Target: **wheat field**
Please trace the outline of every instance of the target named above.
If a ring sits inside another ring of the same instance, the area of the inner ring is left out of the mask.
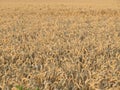
[[[9,0],[5,1],[1,0],[0,3],[0,90],[120,90],[120,10],[118,1],[114,2],[113,0],[104,0],[100,2],[96,2],[99,0],[86,0],[86,2],[83,0],[74,0],[77,2],[73,4],[71,0],[61,1],[61,3],[55,2],[55,0],[52,3],[47,0],[45,2],[37,0],[35,2],[31,0],[28,2],[29,0],[19,2],[16,0],[11,1]],[[17,89],[16,85],[17,86],[22,86],[24,89]]]

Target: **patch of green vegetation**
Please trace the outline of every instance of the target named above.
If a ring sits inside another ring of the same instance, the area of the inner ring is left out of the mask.
[[[15,87],[19,90],[23,90],[23,86],[17,86]]]
[[[24,89],[24,87],[22,86],[17,86],[15,87],[19,90],[31,90],[29,89]],[[36,89],[37,90],[39,90],[38,86]]]

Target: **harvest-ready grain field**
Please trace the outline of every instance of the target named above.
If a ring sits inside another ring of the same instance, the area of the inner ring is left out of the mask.
[[[60,3],[56,2],[44,2],[36,0],[36,2],[32,1],[28,3],[28,0],[19,2],[15,1],[5,1],[7,2],[1,0],[0,5],[0,90],[120,90],[120,15],[119,0],[105,0],[97,2],[99,0],[90,0],[93,2],[89,2],[81,0],[73,4],[72,0],[68,3],[69,0]]]

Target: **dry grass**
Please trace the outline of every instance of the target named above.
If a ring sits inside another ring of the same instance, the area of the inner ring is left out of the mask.
[[[73,7],[62,4],[58,6],[53,5],[41,4],[34,5],[32,4],[20,4],[22,5],[5,6],[7,5],[0,6],[0,87],[4,90],[12,90],[10,89],[16,90],[14,86],[22,86],[26,89],[35,90],[37,87],[41,90],[120,90],[120,9],[116,8],[104,9]]]

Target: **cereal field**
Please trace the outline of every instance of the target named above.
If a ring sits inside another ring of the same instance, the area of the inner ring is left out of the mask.
[[[120,90],[120,8],[116,5],[112,3],[108,5],[101,6],[102,4],[97,7],[96,8],[97,4],[91,5],[93,4],[81,4],[81,6],[78,4],[75,5],[66,3],[59,4],[57,3],[50,4],[52,3],[22,3],[24,2],[16,3],[10,3],[12,2],[6,3],[1,1],[0,6],[0,90]],[[19,89],[16,88],[19,87]]]

